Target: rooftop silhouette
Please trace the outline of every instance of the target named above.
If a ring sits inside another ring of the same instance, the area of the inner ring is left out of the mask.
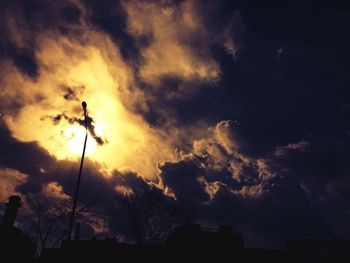
[[[285,249],[271,249],[245,248],[242,234],[236,231],[229,225],[222,225],[215,229],[203,227],[197,224],[186,224],[180,227],[176,227],[163,245],[142,245],[120,242],[114,238],[80,240],[80,223],[77,224],[74,240],[63,240],[59,248],[44,248],[38,258],[34,257],[36,248],[32,239],[15,226],[18,209],[21,207],[21,196],[11,196],[6,206],[3,222],[0,226],[0,259],[10,262],[68,262],[75,261],[79,262],[128,260],[128,261],[145,260],[150,260],[154,262],[161,262],[165,260],[182,261],[186,258],[199,261],[206,260],[229,260],[233,262],[303,262],[307,263],[318,262],[349,262],[350,256],[350,241],[341,241],[306,239],[293,239],[288,241]]]

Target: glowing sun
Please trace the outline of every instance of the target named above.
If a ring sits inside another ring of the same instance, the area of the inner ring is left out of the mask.
[[[83,150],[83,145],[85,138],[85,133],[86,135],[85,129],[84,127],[76,125],[73,126],[65,130],[63,135],[67,142],[67,149],[71,155],[81,155]],[[86,155],[89,155],[96,149],[97,145],[96,141],[88,134],[87,142],[86,147]]]

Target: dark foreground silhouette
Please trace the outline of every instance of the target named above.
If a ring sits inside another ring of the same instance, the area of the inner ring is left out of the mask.
[[[40,257],[35,258],[35,246],[30,237],[14,226],[18,208],[21,206],[21,200],[19,196],[11,196],[6,206],[3,222],[0,226],[0,262],[101,262],[119,262],[126,259],[128,262],[143,261],[161,262],[168,261],[184,261],[193,260],[197,261],[208,260],[219,262],[303,262],[311,263],[316,262],[350,262],[350,242],[344,241],[334,241],[303,239],[288,240],[286,248],[282,250],[264,249],[252,249],[244,248],[244,242],[241,233],[232,230],[232,226],[221,226],[217,229],[208,229],[195,224],[188,224],[176,229],[171,233],[163,246],[139,245],[120,243],[116,239],[90,240],[64,240],[59,248],[47,248],[43,249]]]
[[[32,262],[34,259],[35,247],[34,243],[30,237],[22,232],[21,230],[14,226],[17,214],[17,210],[21,205],[21,198],[18,196],[11,196],[6,206],[5,213],[3,217],[3,222],[0,226],[0,262]]]

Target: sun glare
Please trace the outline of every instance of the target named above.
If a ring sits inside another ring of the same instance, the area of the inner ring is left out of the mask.
[[[72,155],[81,155],[83,150],[83,145],[85,137],[85,128],[80,126],[75,125],[71,127],[66,129],[64,133],[64,138],[66,139],[67,143],[67,149],[71,156]],[[97,144],[95,140],[94,141],[90,134],[90,137],[88,134],[88,137],[86,147],[86,155],[88,155],[92,153],[96,148]]]

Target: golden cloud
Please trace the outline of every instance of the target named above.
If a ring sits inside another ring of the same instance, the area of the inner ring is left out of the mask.
[[[6,169],[0,169],[0,202],[2,202],[7,201],[8,197],[12,195],[17,194],[16,187],[21,184],[25,182],[27,177],[26,175],[17,171],[17,170],[5,168]]]
[[[140,72],[141,76],[146,82],[157,83],[160,77],[169,75],[179,77],[185,79],[191,79],[196,78],[210,81],[215,80],[220,77],[220,66],[210,54],[208,42],[208,34],[197,13],[196,5],[196,1],[185,1],[177,5],[167,2],[159,3],[147,1],[125,1],[124,4],[128,17],[128,31],[137,39],[148,39],[149,44],[141,48],[141,53],[143,58],[143,62]]]
[[[87,100],[89,113],[95,122],[95,132],[109,142],[99,148],[96,142],[89,137],[87,148],[88,157],[106,165],[109,171],[126,166],[139,173],[150,178],[154,177],[156,173],[155,160],[169,156],[170,152],[169,147],[164,147],[161,138],[144,122],[142,118],[126,110],[121,101],[120,97],[129,95],[123,93],[128,85],[132,85],[133,78],[129,68],[122,60],[118,49],[107,36],[97,32],[90,32],[84,37],[84,42],[73,40],[67,37],[47,34],[37,37],[38,49],[35,55],[40,67],[40,71],[36,79],[29,78],[22,74],[13,66],[5,65],[7,72],[6,79],[2,82],[3,88],[1,94],[2,100],[17,101],[21,108],[16,114],[11,113],[4,117],[7,124],[15,137],[22,141],[36,141],[58,159],[76,159],[81,154],[84,137],[84,129],[77,124],[73,124],[68,120],[63,118],[54,125],[47,116],[57,116],[63,113],[68,116],[81,118],[80,100]],[[66,87],[73,91],[80,101],[67,99]]]

